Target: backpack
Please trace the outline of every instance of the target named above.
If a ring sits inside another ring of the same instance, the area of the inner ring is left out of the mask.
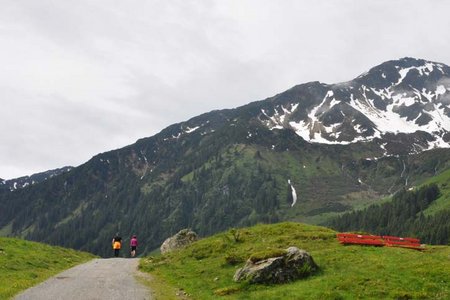
[[[113,249],[120,249],[121,247],[121,243],[119,241],[115,241],[113,245]]]

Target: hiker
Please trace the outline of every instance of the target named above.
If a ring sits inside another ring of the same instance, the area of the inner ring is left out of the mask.
[[[135,235],[133,235],[130,241],[131,257],[135,257],[136,251],[136,247],[137,249],[138,243],[137,236]]]
[[[121,247],[121,240],[122,240],[120,236],[118,235],[117,235],[113,238],[112,242],[112,246],[114,251],[114,256],[117,257],[119,256],[119,254]]]

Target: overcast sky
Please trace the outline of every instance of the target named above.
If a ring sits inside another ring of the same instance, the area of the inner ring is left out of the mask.
[[[137,139],[153,135],[170,125],[215,109],[232,108],[269,97],[298,84],[317,80],[328,83],[347,81],[385,61],[410,56],[450,64],[450,1],[418,1],[375,0],[247,1],[196,1],[182,0],[178,1],[48,0],[1,0],[0,16],[0,178],[8,179],[69,165],[78,166],[99,153],[119,148],[134,143]]]

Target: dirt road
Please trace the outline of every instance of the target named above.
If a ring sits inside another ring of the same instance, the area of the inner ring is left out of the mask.
[[[95,259],[89,262],[75,267],[65,271],[53,277],[39,285],[29,289],[18,295],[14,300],[25,300],[29,299],[38,300],[85,300],[118,299],[122,300],[127,299],[134,300],[151,299],[150,291],[143,285],[137,282],[135,277],[139,275],[137,269],[139,259],[112,258],[107,259]]]

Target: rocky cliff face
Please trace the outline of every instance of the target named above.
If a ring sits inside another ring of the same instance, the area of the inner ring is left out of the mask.
[[[435,148],[450,148],[450,68],[443,64],[410,58],[405,58],[400,60],[386,62],[350,81],[331,85],[315,82],[297,86],[288,91],[273,98],[262,106],[258,117],[260,121],[272,130],[290,128],[305,140],[312,143],[345,145],[360,142],[376,141],[383,150],[385,155],[415,153]],[[404,147],[398,147],[396,143],[401,142]]]
[[[171,127],[171,133],[166,139],[176,139],[197,132],[204,135],[226,126],[233,126],[238,119],[247,122],[259,122],[271,130],[292,130],[299,136],[309,143],[346,145],[362,142],[375,142],[381,150],[382,156],[419,153],[430,149],[450,147],[450,67],[444,64],[411,58],[405,58],[386,62],[347,82],[332,84],[313,82],[299,85],[273,97],[244,106],[235,110],[227,110],[209,113]],[[258,133],[248,130],[248,138]]]

